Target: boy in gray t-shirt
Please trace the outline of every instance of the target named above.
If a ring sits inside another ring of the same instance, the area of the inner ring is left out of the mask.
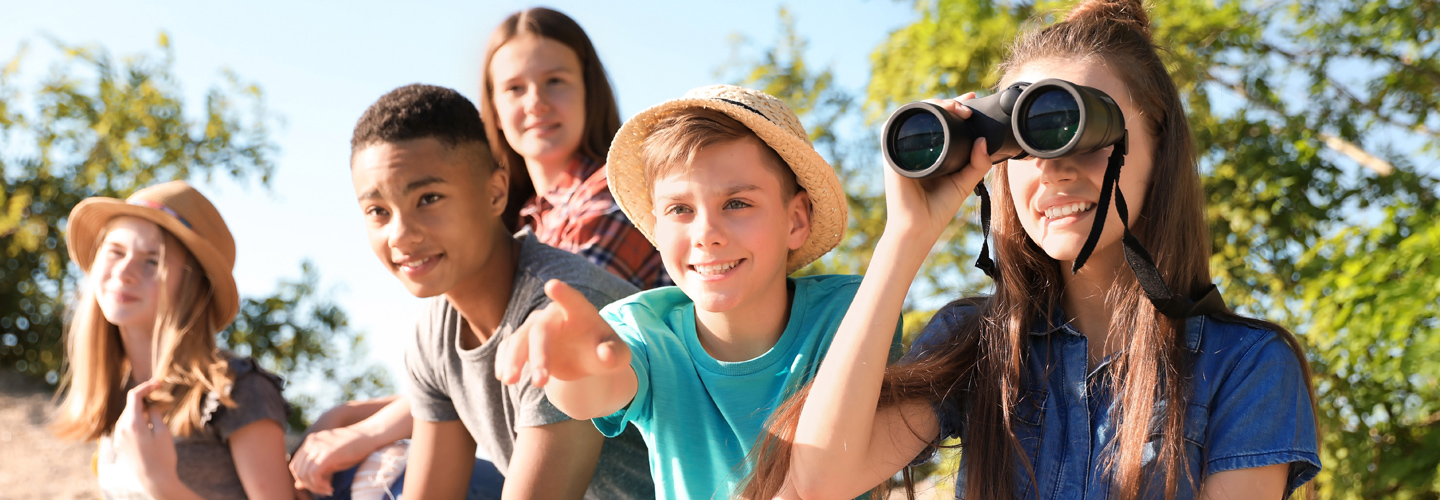
[[[352,416],[334,417],[326,430],[310,435],[290,463],[299,485],[321,494],[344,493],[330,475],[355,465],[375,450],[403,437],[411,438],[403,486],[404,495],[413,498],[464,498],[468,493],[498,493],[497,484],[481,471],[502,473],[505,498],[649,499],[654,497],[644,445],[637,431],[607,440],[587,421],[573,421],[550,405],[541,389],[502,386],[494,377],[496,347],[534,310],[548,304],[541,285],[555,278],[577,288],[598,307],[637,291],[632,286],[580,257],[540,244],[529,233],[511,234],[501,219],[507,205],[510,172],[495,165],[477,109],[453,89],[413,84],[390,92],[373,104],[358,121],[352,138],[351,175],[371,246],[382,263],[414,296],[432,298],[405,356],[411,395],[379,403],[356,403]],[[494,465],[474,459],[477,448],[483,449]]]
[[[494,375],[496,347],[519,327],[530,313],[550,303],[542,286],[552,278],[571,284],[598,308],[636,292],[633,286],[579,256],[543,244],[527,231],[514,236],[521,243],[509,301],[494,335],[482,345],[470,350],[462,349],[460,339],[466,326],[461,315],[444,296],[430,299],[406,355],[412,414],[419,420],[437,422],[460,420],[502,473],[515,465],[511,460],[518,434],[526,427],[537,427],[573,420],[548,402],[543,389],[524,384],[505,386]],[[586,498],[629,498],[652,495],[647,450],[637,430],[631,426],[619,438],[606,440]]]

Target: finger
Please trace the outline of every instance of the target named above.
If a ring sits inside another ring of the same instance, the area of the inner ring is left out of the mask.
[[[156,434],[169,434],[169,429],[165,422],[163,413],[157,409],[151,409],[147,412],[148,414],[150,427],[152,432]]]
[[[955,174],[956,184],[962,195],[968,195],[992,168],[992,164],[988,152],[988,145],[986,139],[982,137],[975,139],[972,145],[970,163]]]
[[[558,331],[564,327],[563,314],[547,306],[546,314],[537,318],[537,323],[528,334],[529,340],[526,346],[531,370],[531,385],[535,387],[544,387],[549,378],[549,358],[547,350],[552,333]],[[547,283],[547,294],[551,287]],[[553,280],[549,283],[561,283]]]
[[[545,284],[545,293],[554,303],[558,304],[567,319],[576,314],[584,315],[589,311],[596,311],[594,307],[584,295],[567,284],[558,280],[552,279]]]
[[[530,358],[531,339],[535,321],[542,316],[533,315],[519,328],[500,347],[504,356],[504,364],[501,381],[506,384],[514,384],[520,381],[522,371]]]
[[[127,406],[139,409],[145,408],[144,398],[160,386],[160,382],[152,379],[141,383],[127,392]]]
[[[938,105],[945,109],[962,120],[967,119],[971,116],[971,109],[963,104],[964,102],[976,98],[976,92],[970,92],[951,99],[927,100],[927,102]]]

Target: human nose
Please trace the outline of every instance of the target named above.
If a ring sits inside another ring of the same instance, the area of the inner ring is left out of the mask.
[[[1050,159],[1037,159],[1035,163],[1035,167],[1039,172],[1042,183],[1047,184],[1054,184],[1067,182],[1076,180],[1079,176],[1078,167],[1072,158],[1065,157]]]
[[[535,85],[529,85],[525,94],[522,98],[524,109],[528,114],[538,114],[549,110],[548,100],[548,96],[545,96],[541,86]]]
[[[728,240],[722,219],[708,211],[698,211],[690,228],[691,236],[694,246],[698,249],[723,246]]]
[[[396,212],[390,223],[387,238],[390,247],[400,249],[404,249],[423,240],[423,234],[415,217],[409,215]]]

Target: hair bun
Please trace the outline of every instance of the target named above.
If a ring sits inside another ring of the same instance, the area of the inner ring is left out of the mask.
[[[1115,23],[1129,27],[1141,35],[1147,40],[1151,40],[1151,28],[1149,19],[1141,0],[1087,0],[1076,6],[1065,18],[1065,22],[1074,22]]]

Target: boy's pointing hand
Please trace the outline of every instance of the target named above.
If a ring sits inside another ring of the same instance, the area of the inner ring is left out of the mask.
[[[568,381],[612,372],[628,367],[631,355],[628,348],[584,295],[559,280],[551,280],[545,284],[545,292],[552,302],[544,308],[533,312],[514,334],[502,341],[496,360],[496,376],[504,384],[515,384],[521,380],[524,367],[529,363],[531,370],[531,384],[537,387],[545,387],[551,377]]]

